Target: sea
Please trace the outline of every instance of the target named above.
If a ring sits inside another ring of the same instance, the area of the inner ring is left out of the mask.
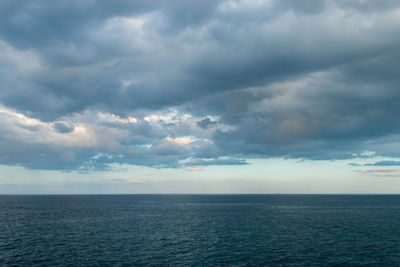
[[[400,195],[276,195],[0,195],[0,266],[400,266]]]

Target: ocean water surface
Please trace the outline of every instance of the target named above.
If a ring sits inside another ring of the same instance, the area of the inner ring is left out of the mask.
[[[2,195],[0,199],[0,265],[25,265],[48,266],[66,265],[83,266],[91,265],[122,266],[160,265],[185,266],[201,265],[222,266],[344,266],[348,265],[393,266],[400,265],[400,196],[394,195],[31,195]]]

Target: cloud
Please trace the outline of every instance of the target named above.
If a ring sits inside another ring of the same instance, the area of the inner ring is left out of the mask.
[[[206,118],[198,122],[197,123],[198,126],[202,128],[206,129],[213,126],[217,124],[217,121],[216,120],[212,120],[208,117],[206,117]]]
[[[362,174],[370,176],[380,176],[395,177],[399,177],[400,175],[400,169],[394,168],[374,168],[376,169],[372,169],[361,171]]]
[[[374,151],[377,156],[398,157],[400,140],[398,119],[400,94],[399,90],[400,4],[396,1],[316,1],[312,0],[294,1],[177,1],[172,4],[166,1],[41,1],[29,2],[0,0],[0,81],[0,124],[0,163],[46,169],[106,169],[114,163],[142,165],[157,167],[182,167],[181,162],[198,162],[199,166],[210,165],[245,164],[246,159],[262,157],[305,158],[314,160],[352,158],[366,151]]]
[[[191,159],[181,163],[185,166],[202,166],[221,165],[246,165],[248,164],[246,160],[240,159],[230,158],[226,158],[206,159],[201,159],[197,158],[195,159]]]
[[[400,161],[388,160],[384,160],[386,161],[380,161],[372,163],[359,164],[355,163],[350,163],[350,165],[355,166],[400,166]]]
[[[187,167],[187,170],[193,172],[200,171],[203,169],[201,167],[197,166],[193,166],[191,167]]]
[[[4,127],[0,134],[1,145],[0,152],[0,159],[2,163],[40,169],[60,169],[64,170],[75,169],[83,171],[101,169],[109,169],[112,163],[122,163],[159,167],[180,167],[179,162],[193,155],[211,157],[218,156],[218,152],[210,140],[212,131],[197,126],[197,122],[203,119],[202,117],[197,118],[179,113],[175,110],[163,115],[151,114],[137,118],[133,115],[122,117],[113,114],[96,111],[89,111],[59,118],[56,122],[47,122],[27,116],[9,108],[0,107],[0,119]],[[188,136],[189,133],[197,136]]]
[[[365,164],[365,166],[400,166],[400,161],[381,161],[377,162],[368,164]]]

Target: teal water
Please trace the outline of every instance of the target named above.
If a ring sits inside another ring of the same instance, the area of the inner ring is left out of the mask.
[[[108,265],[127,266],[156,265],[191,266],[196,265],[229,266],[345,266],[349,265],[392,266],[400,265],[400,196],[350,195],[96,195],[44,196],[0,196],[0,265],[26,265],[47,266],[68,265],[79,266]]]

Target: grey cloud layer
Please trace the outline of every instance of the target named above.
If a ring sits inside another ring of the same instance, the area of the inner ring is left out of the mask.
[[[164,167],[229,164],[245,164],[245,158],[274,156],[319,159],[351,158],[356,153],[371,149],[379,155],[398,157],[399,125],[398,116],[399,110],[400,4],[396,1],[266,1],[0,1],[0,99],[2,120],[0,162],[6,164],[20,164],[32,168],[78,169],[105,168],[114,162]],[[138,121],[129,121],[130,116]],[[49,138],[36,138],[45,135]]]

